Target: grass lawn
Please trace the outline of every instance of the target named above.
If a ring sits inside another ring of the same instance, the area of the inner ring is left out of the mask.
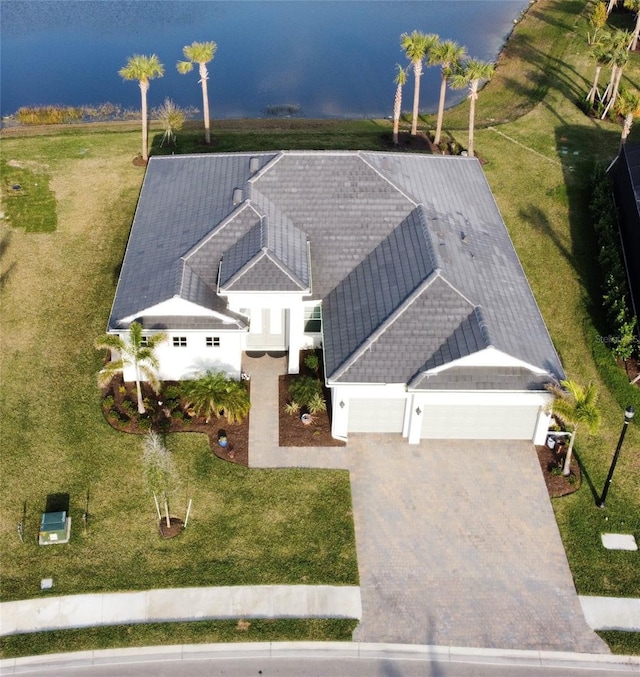
[[[39,596],[42,577],[53,577],[55,594],[206,585],[295,583],[357,584],[358,579],[348,473],[339,471],[250,470],[215,459],[203,434],[171,434],[167,442],[178,467],[182,484],[173,501],[173,513],[184,518],[188,499],[194,499],[188,527],[180,537],[166,542],[158,537],[154,504],[144,487],[140,437],[116,432],[102,420],[96,378],[102,356],[92,348],[95,337],[103,333],[144,171],[130,163],[138,134],[77,134],[2,140],[4,182],[14,172],[26,173],[47,174],[50,192],[55,196],[57,230],[45,233],[5,227],[2,232],[2,351],[0,405],[2,412],[2,511],[0,515],[0,548],[2,552],[2,601]],[[37,546],[39,518],[48,494],[68,491],[73,525],[70,545],[46,547]],[[51,210],[51,203],[25,197],[27,223]],[[17,528],[26,502],[25,543],[19,541]],[[89,497],[89,521],[86,533],[81,519]]]
[[[75,129],[2,133],[2,158],[21,162],[20,171],[45,172],[58,209],[55,233],[3,230],[2,392],[3,510],[0,519],[0,546],[3,550],[3,600],[38,595],[39,578],[53,575],[56,593],[179,585],[288,582],[355,583],[357,576],[347,474],[315,471],[250,471],[216,461],[198,436],[175,435],[169,439],[184,481],[180,500],[194,499],[192,522],[180,539],[163,543],[156,537],[153,506],[141,481],[140,439],[113,432],[101,419],[94,379],[100,359],[92,348],[93,339],[104,330],[120,262],[143,174],[130,163],[140,144],[136,126],[117,125]],[[601,531],[633,533],[640,542],[640,427],[638,417],[630,427],[605,510],[595,508],[620,431],[624,406],[633,401],[640,413],[639,389],[630,387],[599,338],[608,334],[599,307],[599,284],[594,237],[587,216],[587,182],[595,162],[608,164],[618,151],[621,125],[587,118],[577,105],[588,89],[594,71],[586,43],[588,3],[581,0],[538,0],[517,28],[500,61],[497,77],[479,94],[476,149],[568,376],[582,383],[593,381],[599,386],[602,427],[596,436],[580,431],[576,447],[586,481],[577,493],[552,502],[579,594],[640,597],[640,567],[635,553],[605,551],[600,544]],[[216,151],[286,148],[387,148],[390,125],[385,121],[251,121],[217,121],[212,127]],[[34,545],[38,516],[48,492],[70,491],[75,528],[70,546],[47,549]],[[467,103],[445,114],[446,131],[465,143]],[[615,651],[637,651],[638,635],[603,633]],[[180,134],[178,152],[203,150],[196,131]],[[640,89],[640,55],[633,54],[624,79]],[[15,528],[26,499],[28,508],[27,543],[20,545]],[[90,521],[87,535],[79,528],[87,490],[90,497]],[[46,200],[33,205],[38,219],[51,210]],[[123,645],[129,632],[113,631],[111,642]],[[146,643],[145,629],[135,629],[136,641]],[[423,126],[434,128],[434,118],[424,118]],[[28,184],[25,177],[5,180]],[[640,123],[631,136],[640,138]]]

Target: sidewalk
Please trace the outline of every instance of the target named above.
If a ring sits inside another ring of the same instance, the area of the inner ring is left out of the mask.
[[[633,632],[640,632],[640,598],[618,598],[591,596],[578,596],[588,625],[595,630],[615,630]]]
[[[360,619],[362,612],[359,586],[266,585],[262,586],[239,586],[165,589],[118,593],[85,594],[53,597],[44,596],[39,598],[0,604],[0,636],[60,629],[157,622],[247,618],[346,618]]]

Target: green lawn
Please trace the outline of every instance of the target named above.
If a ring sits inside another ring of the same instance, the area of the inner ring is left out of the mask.
[[[158,586],[265,582],[354,583],[357,577],[347,474],[309,471],[249,471],[214,460],[201,438],[178,434],[169,440],[184,479],[181,502],[194,498],[193,522],[178,540],[162,543],[155,534],[153,507],[140,478],[140,439],[113,432],[101,419],[94,379],[100,360],[91,341],[104,330],[120,262],[143,174],[130,163],[140,141],[135,126],[50,129],[44,135],[5,133],[2,142],[3,159],[19,161],[32,172],[43,164],[57,205],[57,229],[53,234],[4,229],[3,236],[2,390],[3,506],[0,522],[0,547],[4,551],[2,599],[37,596],[40,577],[53,576],[57,593]],[[593,75],[587,47],[584,0],[538,0],[517,28],[501,59],[497,77],[479,95],[476,149],[568,376],[581,382],[598,383],[603,424],[597,435],[579,434],[576,448],[586,478],[578,493],[552,502],[579,593],[640,597],[640,568],[634,553],[604,551],[599,542],[601,531],[634,533],[640,541],[640,421],[631,425],[604,512],[595,508],[620,431],[624,406],[638,398],[638,389],[629,386],[599,338],[608,334],[599,306],[599,284],[594,237],[587,216],[587,181],[595,161],[608,164],[617,152],[621,125],[587,118],[578,107]],[[387,148],[391,126],[385,121],[344,122],[255,120],[213,123],[214,151],[290,148]],[[37,518],[48,492],[70,491],[75,530],[70,546],[48,549],[34,546]],[[467,103],[445,115],[447,132],[465,143]],[[202,150],[196,132],[188,130],[179,137],[178,152]],[[15,530],[25,500],[28,507],[28,543],[20,544]],[[637,648],[637,635],[611,636],[612,647],[623,651]],[[625,78],[628,85],[640,84],[640,55],[633,54]],[[79,528],[88,490],[91,516],[87,535]],[[425,118],[423,125],[434,127],[434,118]],[[47,212],[42,202],[31,209]],[[631,135],[639,139],[640,123]]]
[[[46,165],[51,189],[56,198],[58,224],[55,233],[35,233],[4,228],[3,267],[6,271],[2,293],[2,389],[3,509],[0,519],[3,601],[38,596],[41,577],[53,577],[55,594],[177,586],[285,583],[354,584],[358,582],[348,473],[292,470],[249,470],[214,458],[203,435],[173,434],[167,442],[178,467],[182,485],[173,502],[174,513],[184,517],[188,499],[194,499],[188,528],[179,538],[165,542],[158,537],[153,501],[144,488],[140,437],[114,432],[102,419],[96,377],[102,355],[93,349],[93,339],[103,333],[143,173],[130,162],[136,134],[49,136],[2,140],[3,158]],[[73,525],[71,544],[44,548],[37,545],[39,517],[49,493],[69,492]],[[26,501],[25,543],[19,542],[17,528]],[[81,524],[89,494],[89,521],[86,533]],[[42,212],[42,204],[31,203],[32,213]]]

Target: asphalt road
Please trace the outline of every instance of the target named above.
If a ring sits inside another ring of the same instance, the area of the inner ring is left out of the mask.
[[[80,677],[306,677],[535,677],[617,677],[640,674],[640,664],[600,664],[595,662],[569,661],[563,667],[557,664],[545,666],[518,664],[527,658],[518,659],[481,657],[479,662],[432,660],[428,658],[368,658],[266,657],[160,660],[144,655],[135,657],[130,655],[122,662],[122,657],[115,657],[107,664],[87,666],[72,662],[17,667],[15,671],[0,670],[1,675],[18,674],[46,677],[57,675]]]

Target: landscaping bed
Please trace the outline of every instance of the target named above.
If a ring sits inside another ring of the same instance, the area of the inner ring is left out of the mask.
[[[212,452],[219,458],[248,467],[249,427],[249,415],[240,423],[230,424],[224,417],[214,418],[207,422],[206,417],[194,415],[187,410],[181,401],[167,397],[167,393],[179,386],[178,382],[164,381],[161,392],[158,396],[145,381],[141,384],[147,413],[140,415],[137,410],[136,386],[134,382],[124,383],[121,376],[116,376],[102,392],[102,406],[105,419],[115,430],[135,434],[144,434],[152,430],[164,433],[191,432],[200,432],[207,435]],[[229,439],[225,449],[218,444],[218,438],[223,434]]]
[[[581,485],[581,469],[574,455],[571,461],[569,476],[564,476],[562,472],[566,451],[566,446],[560,445],[555,449],[551,449],[546,445],[537,445],[536,449],[541,468],[550,498],[556,498],[570,494],[578,490]]]

